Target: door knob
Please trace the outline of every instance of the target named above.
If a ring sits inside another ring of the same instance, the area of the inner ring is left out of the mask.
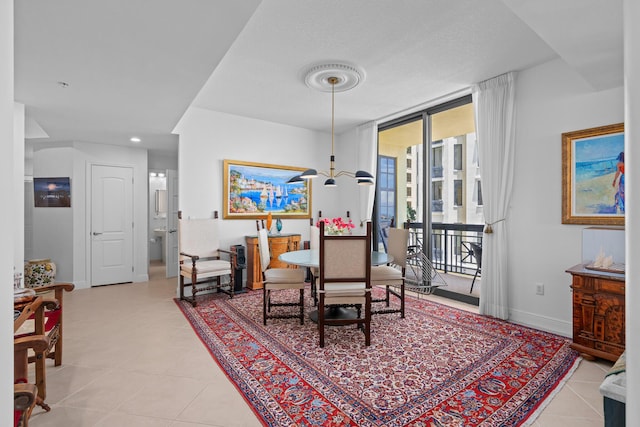
[[[104,233],[98,232],[93,232],[92,234],[95,236],[103,234]]]
[[[167,232],[171,233],[174,233],[178,230],[174,229],[172,229]]]

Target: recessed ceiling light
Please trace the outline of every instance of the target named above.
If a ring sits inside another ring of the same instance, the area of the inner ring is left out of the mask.
[[[141,139],[138,137],[131,137],[130,140],[132,142],[137,143],[141,142]]]
[[[155,172],[150,172],[149,176],[150,175],[152,177],[156,177],[157,175],[157,173]]]

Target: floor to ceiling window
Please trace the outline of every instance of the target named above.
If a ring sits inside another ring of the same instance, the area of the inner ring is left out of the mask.
[[[426,254],[438,271],[444,275],[447,286],[438,287],[435,292],[477,304],[481,281],[475,281],[473,294],[470,294],[471,281],[477,269],[477,261],[471,248],[471,243],[481,244],[483,219],[481,178],[479,172],[473,106],[468,96],[379,126],[378,142],[379,148],[377,186],[375,209],[379,248],[384,249],[385,228],[391,223],[396,227],[402,227],[406,221],[410,221],[412,232],[419,241],[422,251]]]

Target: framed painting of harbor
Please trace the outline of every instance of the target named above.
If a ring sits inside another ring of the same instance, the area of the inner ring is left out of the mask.
[[[288,183],[290,179],[303,172],[305,168],[229,160],[225,159],[223,163],[223,197],[224,219],[258,219],[265,218],[270,212],[274,218],[311,218],[311,182],[307,180],[300,182]]]
[[[563,170],[562,207],[562,224],[624,225],[625,210],[624,171],[624,123],[564,133],[562,135],[562,165]]]

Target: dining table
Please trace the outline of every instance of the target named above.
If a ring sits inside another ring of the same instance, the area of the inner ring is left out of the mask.
[[[305,249],[294,251],[286,252],[279,255],[278,259],[283,262],[292,265],[296,265],[301,267],[318,268],[320,263],[319,260],[319,249]],[[331,307],[325,310],[325,317],[330,319],[345,320],[357,318],[357,313],[354,309],[343,307]],[[371,265],[374,266],[387,264],[393,262],[393,256],[384,252],[376,251],[371,251]],[[317,310],[310,312],[309,316],[312,321],[317,323],[318,314]]]

